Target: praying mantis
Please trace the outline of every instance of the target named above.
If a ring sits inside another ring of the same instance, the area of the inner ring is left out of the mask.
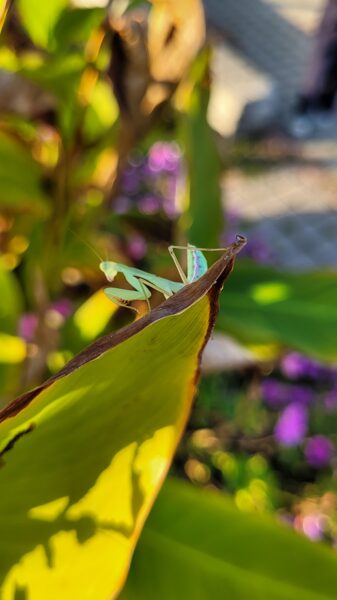
[[[133,289],[126,289],[109,287],[104,290],[105,294],[110,300],[118,305],[129,308],[138,312],[136,308],[132,307],[128,303],[134,300],[142,300],[146,301],[149,311],[151,310],[149,299],[151,296],[151,288],[161,293],[166,299],[176,293],[185,286],[194,282],[207,272],[208,266],[206,259],[203,252],[208,251],[226,251],[231,247],[221,248],[200,248],[188,243],[188,246],[178,246],[172,245],[167,248],[169,252],[181,278],[182,282],[177,282],[145,272],[145,271],[122,264],[111,261],[102,261],[99,266],[109,282],[113,281],[116,275],[119,273],[123,274],[126,280]],[[187,256],[187,274],[185,274],[174,250],[186,250]],[[239,250],[246,242],[246,237],[237,234],[235,245]]]

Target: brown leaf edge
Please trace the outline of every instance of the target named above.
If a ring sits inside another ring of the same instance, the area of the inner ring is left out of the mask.
[[[97,340],[83,350],[65,365],[62,369],[39,386],[27,392],[15,399],[0,411],[0,422],[13,417],[20,412],[33,401],[35,397],[57,380],[67,375],[87,363],[97,358],[107,351],[138,333],[151,324],[165,317],[177,315],[185,310],[206,294],[209,296],[210,308],[210,320],[204,343],[199,353],[199,368],[196,374],[196,380],[198,379],[202,352],[211,334],[218,311],[218,299],[224,283],[234,266],[235,257],[245,245],[247,241],[244,236],[236,235],[236,241],[227,247],[222,257],[217,260],[199,280],[186,286],[148,314],[131,324],[115,332],[108,334]]]

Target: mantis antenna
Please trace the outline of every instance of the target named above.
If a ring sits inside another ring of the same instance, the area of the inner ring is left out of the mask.
[[[69,231],[76,237],[85,245],[99,258],[100,262],[104,261],[103,260],[103,259],[93,246],[93,245],[83,238],[76,232],[70,228],[69,227]]]

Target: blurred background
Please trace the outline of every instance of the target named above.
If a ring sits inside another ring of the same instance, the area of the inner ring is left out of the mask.
[[[198,397],[172,469],[195,486],[214,488],[231,497],[241,511],[266,512],[313,540],[337,545],[337,138],[335,95],[337,88],[337,2],[329,0],[201,0],[137,2],[122,0],[47,0],[21,0],[5,3],[1,12],[0,72],[0,389],[2,406],[60,369],[75,354],[99,336],[132,322],[135,314],[108,301],[102,291],[107,282],[98,267],[101,256],[173,279],[180,279],[167,251],[168,244],[193,244],[212,248],[232,242],[237,232],[247,235],[249,242],[224,288],[216,330],[205,354]],[[147,306],[135,303],[141,317]],[[163,299],[155,293],[153,307]]]

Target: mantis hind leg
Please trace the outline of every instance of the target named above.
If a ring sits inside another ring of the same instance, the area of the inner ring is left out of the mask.
[[[169,245],[168,250],[182,280],[184,284],[189,283],[187,276],[186,276],[174,250],[186,250],[187,256],[189,250],[195,250],[203,252],[203,251],[218,252],[222,251],[223,252],[229,249],[232,245],[224,247],[214,248],[205,248],[196,246],[189,244],[184,246],[176,245]],[[246,242],[246,238],[241,235],[237,235],[235,244],[236,244],[240,247],[244,246]]]
[[[188,246],[177,246],[171,245],[167,248],[181,278],[183,283],[186,285],[188,282],[186,274],[185,274],[181,265],[174,251],[174,249],[184,249],[188,250]]]

